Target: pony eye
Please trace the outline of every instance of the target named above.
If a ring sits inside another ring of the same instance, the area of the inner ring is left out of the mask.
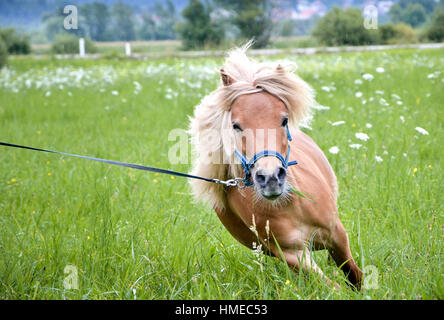
[[[288,118],[284,118],[283,122],[282,123],[283,128],[284,127],[287,126],[288,122]]]
[[[242,130],[238,124],[236,123],[233,124],[233,129],[237,131],[242,131]]]

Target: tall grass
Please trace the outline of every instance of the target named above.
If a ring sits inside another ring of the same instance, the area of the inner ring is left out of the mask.
[[[444,295],[443,267],[443,165],[442,161],[443,123],[443,51],[397,51],[357,54],[273,57],[297,61],[299,74],[317,89],[317,102],[331,109],[316,111],[311,130],[304,129],[324,150],[338,177],[340,192],[338,204],[341,219],[348,233],[354,258],[362,268],[371,265],[378,271],[378,288],[355,292],[349,289],[341,272],[327,260],[326,251],[314,252],[315,260],[327,276],[338,282],[342,288],[337,291],[326,285],[318,276],[292,272],[277,259],[256,255],[236,242],[224,228],[210,208],[194,203],[185,180],[76,159],[0,147],[0,298],[7,299],[407,299],[442,299]],[[170,165],[167,151],[176,142],[168,140],[168,133],[175,128],[187,128],[187,117],[201,98],[215,88],[218,81],[217,68],[222,61],[212,59],[133,61],[44,60],[16,59],[0,75],[0,141],[4,141],[185,171],[190,165]],[[65,268],[69,264],[78,269],[79,289],[64,289]],[[366,133],[370,138],[364,142],[355,137],[356,132]],[[332,145],[340,148],[337,154],[328,153]],[[373,74],[374,80],[363,80],[365,73]],[[425,128],[429,135],[420,134],[415,127]],[[362,144],[359,149],[350,148],[349,144]],[[375,72],[376,67],[384,67],[384,73]],[[138,92],[134,80],[143,87]],[[73,73],[82,69],[83,77]],[[331,125],[338,121],[346,121],[341,125]]]

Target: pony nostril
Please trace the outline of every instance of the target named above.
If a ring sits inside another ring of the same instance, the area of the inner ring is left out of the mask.
[[[267,182],[266,176],[260,173],[256,173],[255,178],[256,182],[262,187],[265,187],[266,186],[266,182]]]
[[[277,169],[277,171],[276,175],[278,180],[280,184],[283,184],[285,181],[286,177],[286,173],[287,173],[285,168],[281,167]]]

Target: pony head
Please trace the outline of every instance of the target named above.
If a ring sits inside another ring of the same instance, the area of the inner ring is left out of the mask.
[[[258,152],[265,150],[274,150],[286,157],[288,150],[287,126],[296,127],[300,120],[309,115],[310,109],[314,102],[313,91],[309,85],[293,73],[294,64],[261,63],[247,57],[246,52],[251,42],[243,47],[230,51],[221,71],[221,85],[214,91],[203,99],[200,105],[196,107],[191,122],[190,131],[195,157],[192,174],[225,180],[231,178],[244,176],[244,169],[235,154],[236,149],[249,159]],[[287,171],[282,162],[276,157],[261,157],[250,170],[250,179],[259,199],[275,200],[285,194],[288,177]],[[193,193],[198,200],[209,202],[215,208],[222,208],[226,205],[224,187],[203,181],[191,181]]]

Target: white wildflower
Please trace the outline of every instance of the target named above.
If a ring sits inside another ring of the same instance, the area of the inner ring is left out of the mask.
[[[379,102],[381,105],[388,106],[389,105],[385,99],[384,98],[380,98]]]
[[[346,123],[344,122],[346,121],[338,121],[330,124],[333,126],[338,126]]]
[[[370,74],[367,73],[362,76],[364,80],[370,81],[374,79],[374,76]]]
[[[355,95],[356,98],[361,98],[363,94],[361,93],[363,92],[356,92]]]
[[[378,67],[377,69],[376,67],[376,72],[380,73],[384,73],[385,71],[386,70],[382,67]]]
[[[366,128],[372,128],[372,124],[368,123],[366,124]]]
[[[110,93],[113,95],[117,95],[116,96],[119,94],[118,91],[114,90]]]
[[[404,124],[405,120],[404,116],[400,116],[400,119]]]
[[[360,144],[350,144],[349,147],[355,149],[360,149],[362,145]]]
[[[339,148],[336,146],[334,146],[330,148],[329,151],[329,152],[333,154],[337,154],[339,152]]]
[[[330,88],[326,86],[324,86],[320,89],[326,92],[330,92]]]
[[[361,79],[357,79],[353,82],[357,85],[359,85],[363,83]]]
[[[355,137],[363,141],[367,141],[369,138],[369,136],[368,135],[364,133],[359,132],[355,134]]]
[[[429,135],[429,133],[424,129],[420,127],[416,127],[415,130],[424,135]]]
[[[375,155],[375,159],[377,162],[381,162],[384,160],[379,156]]]
[[[312,107],[314,108],[312,109],[321,110],[330,110],[330,107],[327,106],[317,105]]]
[[[135,85],[135,90],[138,91],[140,91],[142,88],[141,84],[139,82],[135,81],[133,81],[134,87]]]

